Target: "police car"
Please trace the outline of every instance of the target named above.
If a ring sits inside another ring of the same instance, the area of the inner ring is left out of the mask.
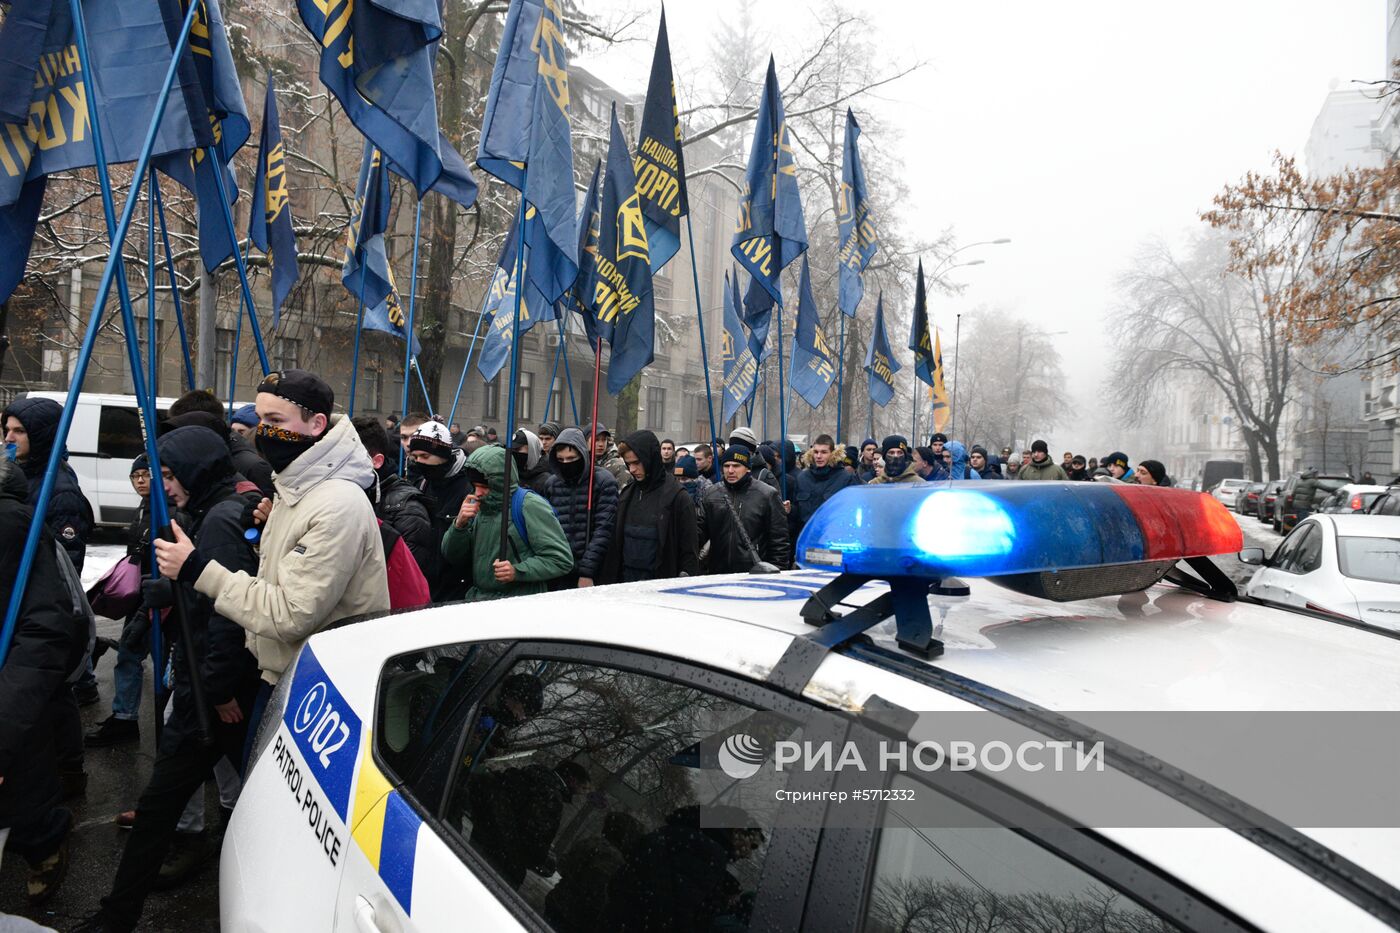
[[[1237,552],[1242,538],[1234,519],[1206,493],[1113,484],[953,483],[842,490],[809,523],[796,546],[801,571],[647,582],[437,608],[350,624],[313,636],[278,686],[257,737],[253,764],[223,845],[220,903],[224,930],[1091,930],[1362,930],[1400,927],[1400,848],[1390,772],[1382,772],[1373,823],[1345,811],[1353,794],[1326,777],[1299,800],[1274,791],[1285,775],[1312,767],[1310,747],[1286,742],[1267,775],[1226,767],[1233,743],[1248,747],[1260,734],[1317,735],[1400,709],[1400,641],[1383,633],[1243,601],[1207,556]],[[1039,752],[1010,766],[1000,744]]]

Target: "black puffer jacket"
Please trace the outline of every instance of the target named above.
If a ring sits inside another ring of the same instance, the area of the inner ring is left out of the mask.
[[[87,648],[87,620],[74,614],[65,589],[53,540],[45,530],[40,540],[8,657],[0,672],[0,773],[0,828],[12,826],[19,818],[46,810],[58,801],[57,764],[50,710],[67,687],[66,677],[80,663]],[[16,465],[0,459],[0,605],[8,606],[32,517],[27,479]]]
[[[367,491],[378,518],[398,532],[413,555],[424,577],[431,582],[438,572],[441,536],[434,533],[432,514],[435,503],[431,498],[395,472],[392,467],[387,465],[383,471],[376,471],[378,482]]]
[[[660,443],[653,432],[643,430],[629,435],[622,444],[637,456],[645,469],[645,479],[626,484],[619,495],[618,516],[613,535],[598,579],[600,583],[630,582],[638,580],[665,579],[697,574],[699,570],[696,510],[689,496],[672,474],[665,472],[660,455]]]
[[[192,496],[182,510],[181,526],[204,556],[231,571],[257,574],[257,559],[243,533],[242,518],[245,500],[236,493],[233,478],[235,474],[226,443],[205,427],[188,426],[171,431],[159,440],[158,451],[162,466],[168,469]],[[214,611],[214,601],[200,594],[192,584],[176,584],[184,587],[188,629],[204,684],[206,700],[213,707],[237,698],[249,703],[259,684],[256,660],[247,649],[245,632],[239,625]],[[187,737],[197,734],[197,711],[193,705],[190,678],[183,648],[175,649],[174,707],[161,738],[164,747],[172,750]],[[211,708],[211,721],[217,723],[218,717]]]
[[[76,570],[82,572],[87,542],[94,528],[94,517],[90,504],[82,492],[76,475],[67,463],[65,451],[64,460],[60,464],[46,512],[46,525],[52,535],[67,550]],[[38,498],[62,413],[62,406],[48,398],[24,398],[14,401],[0,416],[0,425],[13,415],[24,426],[29,438],[29,454],[20,464],[29,485],[29,501],[32,505]]]
[[[751,474],[736,484],[725,482],[713,485],[703,496],[700,514],[699,541],[710,544],[708,568],[710,573],[737,573],[750,571],[758,559],[785,569],[790,565],[790,545],[786,513],[776,490],[755,480]],[[756,552],[756,556],[748,549],[734,522],[736,511]],[[733,506],[732,511],[726,497]]]
[[[592,499],[593,509],[590,528],[587,439],[579,428],[567,428],[560,433],[549,455],[554,470],[548,474],[544,494],[554,511],[569,541],[574,556],[577,574],[582,578],[596,579],[614,534],[619,496],[618,483],[610,472],[600,466],[594,470]],[[570,448],[578,452],[582,466],[581,476],[572,483],[564,477],[555,453],[562,448]]]
[[[860,485],[859,479],[842,466],[830,462],[823,468],[814,466],[789,476],[789,493],[792,506],[790,528],[794,535],[793,540],[820,506],[843,488]]]

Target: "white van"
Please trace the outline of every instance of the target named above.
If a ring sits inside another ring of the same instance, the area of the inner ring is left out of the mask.
[[[82,491],[91,504],[96,524],[108,526],[126,526],[137,516],[141,500],[129,481],[131,462],[145,450],[136,395],[81,393],[67,440],[70,465],[78,477]],[[67,401],[67,392],[27,392],[18,397],[49,398],[64,406]],[[174,398],[158,398],[158,418],[162,423]]]

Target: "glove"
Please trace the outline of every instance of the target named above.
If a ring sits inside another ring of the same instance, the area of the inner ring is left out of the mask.
[[[172,606],[174,602],[172,585],[170,581],[164,578],[144,578],[142,584],[142,591],[145,608],[150,609],[162,609]]]

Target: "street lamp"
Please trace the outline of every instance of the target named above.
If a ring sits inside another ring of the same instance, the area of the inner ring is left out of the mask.
[[[1003,237],[984,241],[979,241],[965,245],[956,249],[947,255],[935,268],[933,274],[937,275],[951,260],[955,256],[959,253],[975,247],[987,245],[1002,245],[1011,243],[1011,239]],[[970,265],[984,262],[983,260],[976,260],[966,264]]]

